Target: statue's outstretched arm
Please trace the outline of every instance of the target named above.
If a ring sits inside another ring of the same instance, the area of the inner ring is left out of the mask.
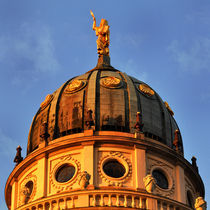
[[[92,11],[90,10],[91,15],[93,18],[93,30],[96,30],[96,20],[94,15]]]

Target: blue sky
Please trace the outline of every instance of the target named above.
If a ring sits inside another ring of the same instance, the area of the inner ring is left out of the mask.
[[[0,73],[0,93],[1,97],[0,112],[0,162],[1,166],[0,195],[0,209],[6,209],[4,202],[4,187],[6,180],[14,166],[13,161],[17,146],[21,145],[23,149],[23,157],[26,153],[27,137],[32,119],[46,95],[52,93],[71,77],[82,74],[95,67],[97,62],[96,37],[92,27],[92,18],[89,13],[90,9],[94,12],[98,25],[101,18],[107,19],[110,26],[110,54],[112,66],[147,83],[161,96],[163,100],[168,102],[175,113],[175,118],[180,128],[184,143],[185,157],[189,162],[192,156],[196,156],[200,174],[206,187],[206,201],[210,203],[210,181],[209,177],[210,161],[210,142],[209,138],[210,120],[210,16],[210,1],[204,0],[161,0],[103,1],[43,0],[30,1],[26,0],[13,1],[9,0],[0,0]]]

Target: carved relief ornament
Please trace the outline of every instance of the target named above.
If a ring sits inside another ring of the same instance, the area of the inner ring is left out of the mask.
[[[110,77],[107,77],[101,78],[100,83],[103,87],[110,88],[120,88],[122,85],[122,83],[120,79],[116,77],[108,76]]]
[[[140,83],[139,88],[140,91],[148,96],[152,96],[156,93],[147,85],[145,84],[141,84]]]
[[[78,174],[80,174],[81,169],[81,165],[79,161],[75,159],[70,155],[66,155],[68,156],[64,156],[60,157],[58,163],[54,166],[50,172],[50,182],[51,186],[59,192],[66,191],[72,189],[72,185],[76,182],[78,178]],[[69,181],[65,182],[58,182],[56,179],[56,174],[59,169],[63,166],[65,166],[63,165],[67,164],[71,165],[75,167],[75,172],[73,176]]]
[[[45,99],[40,105],[41,110],[45,109],[50,103],[52,101],[54,97],[52,94],[48,94]]]
[[[173,117],[174,113],[168,103],[165,101],[164,103],[169,112]]]
[[[86,86],[86,81],[84,80],[80,80],[76,79],[74,80],[69,82],[69,83],[65,89],[65,90],[64,92],[68,94],[71,94],[76,92],[82,89]]]
[[[203,197],[197,197],[195,201],[195,205],[194,206],[196,210],[206,210],[207,208],[207,204],[205,200],[204,201]]]
[[[143,178],[143,181],[145,185],[146,190],[148,193],[152,193],[154,190],[156,186],[156,182],[152,175],[150,174],[147,175],[147,176]]]
[[[124,156],[121,152],[110,152],[110,153],[102,157],[101,158],[98,165],[98,169],[99,175],[103,181],[105,181],[108,185],[117,186],[123,186],[123,182],[124,183],[131,177],[132,173],[132,165],[129,159]],[[125,173],[122,177],[118,178],[114,178],[107,175],[105,173],[103,170],[103,166],[105,163],[109,161],[110,160],[116,160],[120,162],[125,168]]]
[[[87,171],[84,171],[79,174],[78,182],[81,188],[81,189],[85,189],[89,184],[89,181],[91,177],[90,173],[89,175]]]

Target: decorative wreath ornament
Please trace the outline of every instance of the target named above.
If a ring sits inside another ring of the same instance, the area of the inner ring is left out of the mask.
[[[50,103],[53,99],[55,97],[51,94],[48,94],[45,98],[45,99],[40,105],[41,110],[45,109]]]
[[[109,77],[105,77],[100,80],[100,84],[104,87],[109,88],[120,88],[122,85],[122,83],[120,79],[115,77],[111,77],[111,76]]]
[[[76,92],[82,89],[86,86],[86,81],[84,80],[80,80],[76,79],[72,81],[70,81],[67,86],[68,87],[66,87],[64,92],[68,94],[71,94]]]
[[[123,155],[121,152],[110,152],[109,154],[101,158],[98,165],[98,170],[99,174],[103,181],[104,180],[108,185],[119,186],[123,186],[123,183],[127,181],[125,180],[128,180],[132,173],[132,166],[130,160],[124,156]],[[103,168],[104,164],[108,162],[109,161],[113,161],[111,160],[116,160],[125,167],[125,172],[123,176],[118,178],[116,178],[109,176],[105,173]]]
[[[141,84],[140,83],[139,88],[140,91],[148,96],[152,96],[156,93],[147,85],[145,84]]]
[[[69,156],[62,156],[59,161],[53,168],[50,173],[50,182],[53,188],[55,188],[57,191],[58,192],[66,191],[72,189],[72,185],[76,182],[78,178],[78,174],[80,174],[81,169],[81,165],[79,161],[74,159],[72,156],[68,155]],[[70,165],[74,166],[75,170],[74,174],[72,178],[66,182],[58,182],[56,179],[56,175],[59,170],[60,169],[66,165]]]

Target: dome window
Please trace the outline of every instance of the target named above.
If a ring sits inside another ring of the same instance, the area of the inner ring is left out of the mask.
[[[193,202],[194,204],[193,199],[193,198],[191,193],[188,189],[187,194],[187,204],[191,207],[193,207]]]
[[[114,178],[119,178],[123,177],[126,172],[126,170],[124,166],[117,160],[115,159],[110,159],[112,160],[108,160],[103,166],[103,170],[107,176]]]
[[[156,183],[160,188],[164,189],[168,189],[169,185],[167,177],[165,175],[161,170],[155,169],[154,171],[153,169],[152,175],[155,179]]]
[[[57,182],[58,182],[62,183],[67,182],[72,179],[75,173],[75,167],[73,165],[67,164],[65,164],[61,166],[57,171],[55,177]]]

